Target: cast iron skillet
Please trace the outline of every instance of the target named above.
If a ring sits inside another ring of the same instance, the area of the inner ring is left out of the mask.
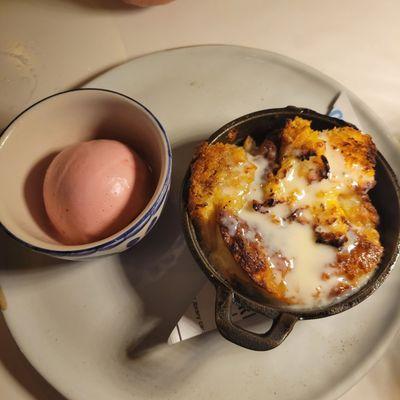
[[[269,350],[281,344],[290,332],[297,321],[330,316],[347,310],[363,301],[379,287],[393,267],[400,250],[399,238],[400,220],[400,190],[395,174],[382,155],[378,151],[376,170],[376,187],[369,192],[370,197],[380,216],[379,230],[384,251],[383,257],[374,274],[362,288],[343,300],[325,307],[308,309],[294,308],[272,298],[249,280],[247,282],[223,272],[209,262],[200,245],[198,236],[186,210],[190,173],[190,166],[183,183],[182,200],[183,224],[187,242],[194,257],[209,279],[216,287],[215,319],[219,331],[228,340],[245,348],[261,351]],[[334,127],[355,126],[344,121],[324,115],[308,109],[289,106],[285,108],[263,110],[243,116],[223,126],[208,139],[209,143],[224,142],[232,142],[232,136],[236,144],[241,144],[246,136],[250,135],[259,143],[267,134],[273,139],[284,126],[287,120],[299,116],[312,121],[312,127],[317,130],[330,129]],[[233,302],[242,307],[264,315],[273,319],[272,327],[262,335],[248,331],[233,323],[231,319],[231,308]]]

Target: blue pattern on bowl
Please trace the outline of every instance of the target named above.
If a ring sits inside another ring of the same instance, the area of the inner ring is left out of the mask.
[[[158,216],[154,217],[153,219],[148,226],[147,231],[146,229],[146,234],[148,234],[154,226],[158,219]]]

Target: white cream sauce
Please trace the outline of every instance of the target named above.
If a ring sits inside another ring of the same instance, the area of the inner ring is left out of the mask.
[[[228,230],[228,234],[233,237],[236,234],[238,226],[238,220],[235,218],[233,218],[228,215],[223,215],[220,221],[223,226]]]
[[[260,234],[265,245],[269,252],[279,252],[290,261],[291,269],[286,275],[285,279],[287,287],[286,297],[290,298],[294,298],[303,303],[311,303],[316,299],[313,297],[321,283],[321,277],[327,266],[335,262],[337,251],[334,247],[322,244],[316,243],[313,231],[311,226],[307,224],[301,224],[295,221],[289,222],[274,223],[270,214],[262,214],[248,208],[244,208],[239,212],[239,217],[245,221],[249,226]],[[277,207],[283,208],[285,205],[279,205],[271,208],[271,213],[278,210],[273,210]],[[272,260],[270,260],[273,267],[274,268]],[[287,214],[290,212],[287,208]],[[283,211],[279,210],[278,214]]]
[[[358,239],[357,235],[351,230],[349,230],[347,236],[347,240],[342,247],[341,250],[342,253],[349,253],[354,250],[354,249],[357,245]]]
[[[320,136],[326,143],[325,155],[330,167],[328,178],[310,183],[304,178],[297,174],[297,164],[301,160],[294,160],[292,167],[287,173],[285,178],[280,181],[280,188],[283,194],[288,196],[294,194],[296,201],[289,206],[285,204],[279,204],[272,207],[265,207],[262,213],[254,211],[251,206],[253,200],[262,201],[264,197],[263,187],[269,167],[269,162],[264,157],[248,155],[249,160],[257,167],[254,180],[247,196],[248,204],[239,213],[239,217],[253,229],[246,234],[248,240],[256,240],[255,231],[261,236],[268,253],[279,253],[289,260],[290,268],[285,277],[285,281],[287,289],[286,298],[291,298],[303,306],[322,305],[333,301],[329,297],[329,293],[337,284],[345,279],[332,273],[330,266],[336,262],[338,249],[332,246],[317,243],[312,225],[286,219],[294,209],[302,209],[309,221],[312,216],[307,207],[317,203],[319,195],[332,191],[342,190],[346,187],[357,186],[360,176],[360,169],[356,167],[349,170],[341,151],[331,146],[325,133],[321,131]],[[350,233],[341,251],[350,252],[355,248],[357,237],[354,233]],[[237,221],[231,218],[221,221],[228,229],[230,235],[234,235],[237,228]],[[269,260],[276,273],[276,278],[281,280],[282,276],[273,262],[273,256]],[[322,279],[324,273],[329,278]]]
[[[249,159],[256,167],[255,175],[248,194],[247,198],[250,200],[262,201],[264,197],[263,186],[266,181],[266,176],[270,168],[269,162],[265,157],[261,156],[252,156],[248,154]]]
[[[321,132],[319,137],[325,141],[325,156],[328,160],[329,168],[328,179],[323,179],[320,181],[316,181],[309,184],[305,178],[297,174],[299,164],[301,160],[294,160],[292,166],[287,173],[285,177],[279,183],[282,194],[288,196],[292,194],[296,199],[293,205],[296,208],[306,207],[316,203],[320,194],[332,192],[342,191],[347,187],[357,187],[360,180],[361,169],[359,165],[354,165],[350,168],[346,165],[344,157],[339,149],[335,149],[330,145],[325,132]]]
[[[350,166],[346,165],[346,162],[344,157],[340,150],[341,149],[334,149],[330,143],[327,136],[325,132],[320,132],[319,137],[325,141],[325,155],[328,160],[330,168],[329,176],[329,180],[333,182],[339,182],[343,184],[355,187],[358,186],[358,182],[360,181],[360,175],[362,172],[360,165],[354,164]]]

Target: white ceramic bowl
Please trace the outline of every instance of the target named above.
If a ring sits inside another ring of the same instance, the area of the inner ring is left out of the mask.
[[[12,237],[33,250],[56,257],[74,260],[120,252],[130,248],[141,240],[155,224],[165,203],[170,186],[172,156],[169,142],[163,127],[157,119],[147,108],[131,98],[115,92],[101,89],[77,89],[56,94],[40,101],[17,116],[4,131],[0,139],[0,221],[2,226]],[[157,181],[155,190],[147,206],[128,226],[111,236],[99,241],[83,245],[64,245],[57,242],[50,234],[50,226],[45,212],[42,194],[42,188],[45,171],[55,154],[71,144],[96,138],[121,140],[136,150],[149,164]]]

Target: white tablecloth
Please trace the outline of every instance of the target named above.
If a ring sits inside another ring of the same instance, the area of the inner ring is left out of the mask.
[[[0,0],[0,128],[5,126],[11,117],[36,100],[51,93],[79,85],[100,73],[133,57],[161,49],[195,44],[214,43],[239,44],[279,52],[313,66],[341,82],[375,110],[400,140],[400,35],[400,2],[396,0],[338,0],[331,2],[316,0],[178,0],[168,5],[144,9],[126,7],[116,0]],[[29,364],[18,350],[2,318],[0,320],[0,398],[18,400],[64,400]],[[398,335],[381,361],[353,388],[340,400],[398,400],[400,396],[400,335]]]

